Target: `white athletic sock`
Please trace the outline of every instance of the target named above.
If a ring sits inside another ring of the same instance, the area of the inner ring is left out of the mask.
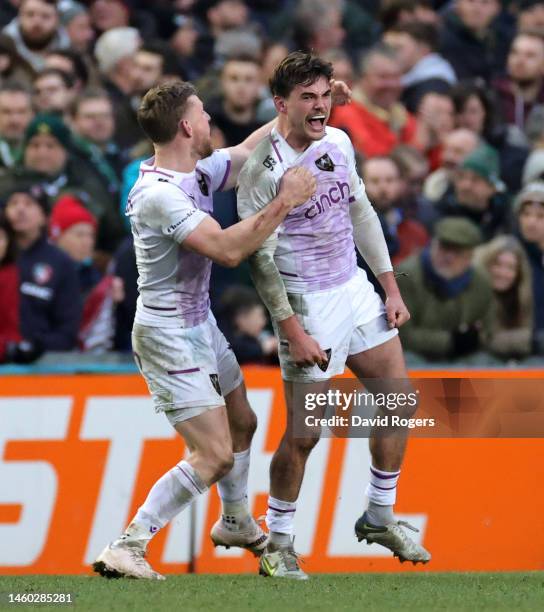
[[[192,502],[208,488],[193,468],[187,461],[183,460],[162,476],[151,488],[145,501],[139,509],[125,532],[115,543],[127,545],[139,545],[145,547],[152,537],[173,518]]]
[[[386,525],[394,520],[393,511],[393,506],[396,500],[396,495],[397,483],[400,475],[400,471],[390,472],[384,471],[371,466],[370,469],[370,479],[365,492],[369,500],[369,504],[366,512],[368,521],[372,524],[377,525]]]
[[[237,503],[247,498],[248,479],[250,460],[250,447],[246,450],[237,453],[233,453],[234,461],[232,469],[222,478],[217,483],[218,491],[223,504],[224,510],[226,504],[233,502]]]
[[[246,450],[233,454],[234,458],[234,463],[230,472],[217,482],[217,486],[222,505],[222,517],[225,524],[232,527],[239,526],[250,516],[248,505],[248,479],[250,460],[250,447]]]
[[[296,502],[283,501],[269,496],[268,501],[268,508],[266,516],[266,523],[270,533],[271,542],[279,546],[286,546],[290,543],[294,528],[294,520],[296,509]]]

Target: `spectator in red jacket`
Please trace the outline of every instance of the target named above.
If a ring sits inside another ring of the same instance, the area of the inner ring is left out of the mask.
[[[16,263],[16,246],[14,233],[11,227],[2,214],[0,220],[0,363],[10,362],[21,363],[30,363],[39,357],[42,351],[38,346],[22,338],[19,325],[20,296],[19,289],[19,273]]]
[[[0,220],[0,310],[0,363],[6,361],[6,355],[8,344],[17,342],[21,339],[19,328],[19,277],[15,261],[15,244],[12,229],[2,216]]]
[[[401,69],[394,51],[384,44],[378,44],[365,55],[360,66],[361,76],[353,91],[353,101],[349,105],[335,107],[332,113],[330,125],[345,130],[349,135],[356,151],[366,157],[388,155],[399,143],[416,144],[417,121],[399,101],[402,92]]]

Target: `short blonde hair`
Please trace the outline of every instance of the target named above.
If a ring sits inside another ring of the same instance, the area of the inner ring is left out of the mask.
[[[187,108],[187,102],[190,97],[196,95],[196,90],[192,84],[187,82],[174,80],[168,81],[149,90],[143,98],[137,113],[138,121],[143,130],[154,144],[164,144],[173,140],[176,135],[179,121],[183,116]]]

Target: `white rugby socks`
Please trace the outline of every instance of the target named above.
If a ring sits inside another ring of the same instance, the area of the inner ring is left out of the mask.
[[[384,471],[371,466],[370,469],[370,480],[365,492],[368,497],[369,503],[366,513],[367,519],[370,524],[378,526],[383,526],[394,521],[393,509],[396,499],[396,492],[400,471],[390,472]]]
[[[288,546],[291,542],[294,529],[294,520],[296,509],[296,502],[283,501],[270,496],[268,497],[268,508],[266,516],[266,523],[270,533],[270,542],[279,548]]]
[[[145,501],[139,509],[124,533],[113,545],[128,545],[146,547],[148,543],[155,534],[208,488],[193,468],[187,461],[183,460],[162,476],[152,487]]]
[[[234,463],[230,472],[217,482],[218,491],[222,504],[222,515],[223,521],[228,527],[233,528],[243,523],[250,515],[248,505],[248,480],[250,460],[250,447],[246,450],[233,454],[234,458]]]

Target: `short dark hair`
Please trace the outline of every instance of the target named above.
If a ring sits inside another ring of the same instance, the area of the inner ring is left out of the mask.
[[[412,23],[398,24],[390,28],[387,32],[398,33],[402,33],[406,34],[415,40],[416,42],[425,44],[433,52],[438,49],[438,33],[437,29],[434,25],[420,22],[410,22]]]
[[[221,69],[223,71],[225,66],[229,63],[233,62],[250,63],[255,65],[260,68],[261,66],[261,62],[259,58],[249,53],[240,52],[228,56],[224,61],[223,65]]]
[[[475,80],[467,80],[461,81],[452,87],[450,92],[450,96],[453,101],[456,114],[462,113],[469,99],[474,96],[478,98],[485,111],[484,129],[482,134],[483,138],[489,138],[493,133],[497,126],[495,97],[483,80],[477,79]]]
[[[401,167],[398,161],[395,157],[387,155],[379,155],[377,156],[367,157],[360,162],[360,169],[362,173],[367,164],[376,161],[383,161],[390,162],[396,169],[400,179],[403,175],[402,172]]]
[[[181,72],[180,64],[174,51],[169,44],[159,39],[155,39],[145,42],[136,52],[145,52],[154,55],[160,56],[162,60],[162,75],[174,75],[179,76]]]
[[[22,93],[27,95],[31,99],[32,95],[31,90],[24,84],[16,80],[7,80],[0,85],[0,95],[7,92],[10,93]]]
[[[52,6],[58,11],[59,10],[57,0],[39,0],[42,2],[47,5]],[[19,6],[19,10],[21,9],[27,0],[21,0]]]
[[[385,31],[399,23],[400,18],[403,12],[414,13],[418,7],[433,8],[433,3],[429,0],[387,0],[383,2],[379,12],[379,18]]]
[[[72,74],[75,78],[80,80],[85,86],[89,79],[89,70],[81,55],[71,48],[66,49],[58,49],[51,51],[47,54],[48,57],[52,55],[63,57],[71,61],[74,69]]]
[[[192,83],[180,81],[169,81],[149,90],[142,100],[137,113],[138,122],[142,129],[154,144],[165,144],[173,140],[176,136],[178,123],[187,109],[187,102],[190,97],[198,94]]]
[[[110,96],[106,90],[98,88],[87,88],[80,93],[75,99],[71,105],[70,109],[70,113],[74,118],[79,111],[81,105],[85,102],[89,100],[103,99],[108,101],[112,108],[112,112],[114,109],[113,102]]]
[[[219,301],[219,307],[220,315],[228,320],[233,325],[235,319],[238,315],[246,313],[256,307],[263,305],[257,293],[253,288],[243,285],[231,285],[223,292]]]
[[[333,75],[333,68],[332,64],[312,54],[296,51],[289,54],[277,67],[269,83],[271,92],[275,96],[288,97],[292,90],[298,85],[306,86],[314,83],[321,77],[325,77],[327,81],[331,79]]]
[[[49,67],[51,68],[46,68],[39,72],[34,78],[33,83],[34,83],[44,77],[54,75],[58,76],[63,82],[66,88],[69,89],[73,88],[75,84],[74,76],[73,75],[62,70],[57,68]]]

